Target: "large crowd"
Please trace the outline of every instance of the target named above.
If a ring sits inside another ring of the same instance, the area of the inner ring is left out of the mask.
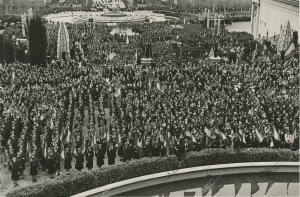
[[[104,158],[108,157],[108,165],[114,165],[117,154],[124,161],[146,157],[174,154],[181,160],[185,152],[213,148],[234,149],[256,147],[299,149],[298,139],[299,121],[299,96],[298,59],[294,58],[284,61],[278,59],[260,62],[244,61],[242,57],[248,43],[238,42],[240,34],[222,31],[219,36],[219,50],[229,51],[237,56],[234,61],[213,62],[208,57],[190,61],[169,61],[161,56],[174,57],[171,45],[171,40],[189,45],[183,31],[173,31],[168,24],[132,25],[128,24],[128,28],[139,29],[139,34],[132,36],[109,35],[111,27],[100,26],[68,25],[71,45],[70,58],[63,60],[55,60],[57,24],[47,24],[48,34],[48,50],[49,60],[47,66],[41,66],[19,63],[1,65],[0,88],[0,139],[5,151],[4,162],[9,164],[12,174],[12,179],[15,183],[23,176],[29,155],[30,173],[35,183],[40,168],[48,171],[52,177],[61,173],[61,162],[68,174],[72,168],[80,171],[86,168],[90,170],[94,168],[94,160],[100,169],[104,164]],[[144,67],[137,64],[137,56],[143,56],[143,47],[144,43],[152,43],[154,64]],[[215,40],[210,31],[203,31],[193,37],[195,42],[211,42]],[[256,49],[251,49],[246,58],[251,59]],[[206,57],[210,49],[205,49]],[[116,55],[110,58],[112,52]],[[225,40],[230,40],[229,45]]]

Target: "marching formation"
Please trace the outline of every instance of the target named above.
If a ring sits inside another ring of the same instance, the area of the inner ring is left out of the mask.
[[[238,42],[239,34],[224,31],[219,36],[219,47],[225,57],[228,51],[238,57],[226,62],[213,62],[204,56],[198,61],[170,61],[162,56],[173,57],[170,41],[179,41],[188,45],[190,37],[184,36],[184,32],[171,31],[169,24],[155,25],[143,28],[136,26],[130,28],[140,28],[140,35],[130,37],[130,44],[125,36],[108,36],[110,30],[100,26],[90,31],[82,31],[73,25],[68,26],[73,47],[70,51],[70,57],[60,61],[55,61],[55,34],[58,29],[48,24],[48,35],[49,41],[48,52],[50,60],[46,67],[21,63],[3,64],[0,69],[1,99],[0,107],[1,143],[5,147],[6,161],[9,165],[12,173],[12,179],[17,185],[17,180],[22,178],[28,161],[33,183],[37,181],[37,176],[40,168],[48,171],[52,178],[61,173],[63,167],[67,174],[74,168],[78,171],[104,166],[106,156],[108,165],[114,165],[118,156],[122,162],[143,157],[163,156],[175,153],[180,160],[187,151],[197,151],[208,148],[218,148],[231,149],[258,147],[299,149],[298,139],[299,121],[299,96],[298,59],[292,58],[286,61],[275,59],[264,62],[250,61],[256,51],[247,47],[248,42]],[[154,59],[158,60],[155,65],[146,68],[136,64],[137,56],[142,56],[143,52],[142,48],[147,38],[153,43]],[[210,31],[201,32],[191,39],[195,42],[210,42],[213,38]]]

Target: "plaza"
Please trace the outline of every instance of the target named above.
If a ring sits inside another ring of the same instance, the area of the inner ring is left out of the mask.
[[[204,8],[198,5],[206,5],[204,0],[193,0],[186,4],[169,1],[84,1],[68,0],[55,2],[46,2],[43,7],[30,9],[21,15],[12,15],[14,6],[5,4],[4,8],[9,8],[11,15],[0,16],[0,149],[0,196],[14,197],[21,196],[27,197],[148,196],[174,197],[223,196],[299,196],[299,80],[299,45],[297,19],[299,12],[298,1],[256,0],[238,4],[222,0],[214,0]]]

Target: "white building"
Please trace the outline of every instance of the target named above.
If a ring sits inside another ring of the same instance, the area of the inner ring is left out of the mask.
[[[100,8],[117,9],[124,9],[126,7],[124,1],[122,0],[93,0],[93,7]]]
[[[299,31],[299,0],[252,0],[251,28],[251,32],[254,36],[256,38],[270,37],[276,35],[280,33],[280,28],[285,25],[286,25],[289,20],[291,27],[293,31]]]

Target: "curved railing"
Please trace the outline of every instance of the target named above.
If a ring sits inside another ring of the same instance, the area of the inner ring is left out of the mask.
[[[106,196],[112,196],[139,189],[157,185],[162,184],[185,180],[197,178],[202,178],[210,176],[236,175],[239,174],[264,173],[294,173],[298,174],[299,170],[299,162],[249,162],[247,163],[238,163],[224,164],[204,166],[198,167],[188,168],[165,172],[148,175],[134,178],[118,182],[104,186],[93,189],[82,193],[77,194],[71,197]]]

